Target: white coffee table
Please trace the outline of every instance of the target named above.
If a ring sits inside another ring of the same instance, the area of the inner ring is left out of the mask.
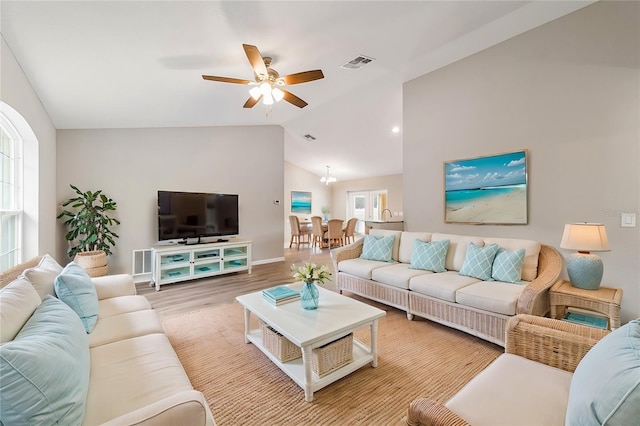
[[[314,392],[328,385],[370,363],[373,367],[377,367],[377,333],[378,319],[386,315],[385,311],[323,288],[319,286],[320,296],[318,309],[314,310],[303,310],[299,300],[277,306],[273,305],[264,299],[260,291],[236,297],[237,301],[244,306],[245,334],[245,343],[252,343],[264,353],[283,371],[304,390],[306,401],[312,401]],[[371,347],[353,338],[353,361],[323,377],[318,377],[312,374],[312,350],[345,336],[356,330],[369,325],[371,334]],[[250,330],[250,315],[253,314],[285,337],[295,345],[301,348],[302,357],[288,362],[282,362],[267,350],[263,344],[261,329]],[[293,288],[300,289],[301,283],[289,285]]]

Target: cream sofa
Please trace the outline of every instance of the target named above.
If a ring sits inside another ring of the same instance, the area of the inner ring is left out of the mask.
[[[474,425],[508,426],[525,425],[611,425],[637,425],[640,420],[640,358],[637,351],[640,346],[640,319],[628,323],[612,332],[553,319],[526,315],[517,315],[508,321],[505,352],[444,404],[425,398],[417,398],[410,404],[406,423],[411,426],[455,425],[459,426]]]
[[[132,277],[127,274],[90,278],[96,291],[87,299],[98,308],[97,317],[87,313],[86,305],[77,309],[55,297],[54,283],[64,269],[46,254],[5,273],[0,278],[0,329],[3,342],[0,346],[2,407],[0,415],[3,424],[82,424],[86,425],[181,424],[214,426],[214,421],[208,405],[202,393],[194,390],[164,331],[158,316],[144,296],[137,295]],[[94,325],[89,334],[85,329],[92,320]],[[82,297],[77,289],[72,297]],[[75,275],[68,281],[73,288]]]
[[[479,237],[439,233],[397,231],[372,229],[369,234],[378,237],[393,236],[394,242],[390,262],[361,259],[365,239],[361,239],[350,245],[332,250],[331,255],[334,266],[336,287],[340,292],[347,291],[406,311],[409,319],[416,315],[469,333],[503,346],[507,319],[517,314],[546,315],[550,309],[548,290],[558,279],[562,266],[562,256],[553,248],[535,241],[520,239]],[[459,273],[465,263],[469,242],[479,247],[496,244],[501,248],[509,251],[524,249],[525,253],[521,271],[522,280],[516,284],[498,281],[486,281]],[[410,268],[416,239],[422,242],[436,242],[449,241],[444,264],[446,271],[440,272]]]

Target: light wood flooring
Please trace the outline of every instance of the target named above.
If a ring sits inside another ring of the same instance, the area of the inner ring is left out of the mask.
[[[158,293],[147,283],[140,283],[136,285],[137,293],[146,297],[161,317],[198,310],[210,306],[221,304],[232,303],[238,295],[249,293],[280,284],[294,282],[291,271],[292,263],[308,261],[328,265],[333,272],[333,266],[330,258],[329,249],[313,249],[302,246],[299,250],[284,248],[285,261],[252,266],[252,273],[248,275],[247,271],[179,283],[163,285]],[[332,290],[336,290],[332,282],[327,282],[324,287]]]

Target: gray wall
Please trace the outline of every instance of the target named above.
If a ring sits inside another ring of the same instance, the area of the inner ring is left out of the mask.
[[[59,203],[74,195],[68,184],[74,184],[84,191],[101,189],[118,203],[117,216],[122,223],[116,230],[120,237],[110,263],[110,273],[131,273],[132,250],[149,248],[157,242],[157,190],[168,190],[202,192],[218,192],[239,194],[239,207],[240,237],[253,240],[253,261],[264,262],[283,259],[283,205],[274,205],[273,200],[283,200],[284,143],[282,126],[254,126],[246,127],[162,128],[146,129],[74,130],[59,130],[57,134],[57,195]],[[66,243],[62,223],[57,223],[58,258],[65,258]]]
[[[640,2],[599,2],[439,70],[404,84],[404,206],[406,225],[409,230],[426,230],[486,236],[499,236],[534,239],[558,248],[565,223],[589,221],[605,223],[612,251],[600,253],[605,265],[603,285],[623,288],[622,316],[624,322],[640,316],[640,228],[621,228],[620,212],[639,212],[640,166],[640,80],[639,75],[640,30],[639,26]],[[524,149],[529,151],[529,224],[525,226],[480,226],[444,224],[443,189],[443,162]],[[566,257],[571,251],[560,250]]]
[[[24,234],[23,260],[27,260],[35,256],[47,253],[55,254],[55,237],[54,232],[56,217],[55,179],[56,175],[56,135],[54,126],[48,114],[3,38],[0,43],[1,64],[0,81],[0,99],[11,108],[20,117],[9,117],[23,135],[32,134],[23,141],[24,161]]]

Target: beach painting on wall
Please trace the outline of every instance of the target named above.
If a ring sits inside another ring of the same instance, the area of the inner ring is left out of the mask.
[[[445,185],[445,223],[490,224],[527,224],[527,152],[524,150],[510,153],[446,162],[444,163]]]
[[[311,192],[295,191],[291,191],[291,214],[309,214],[312,212],[311,207],[311,200],[312,194]]]

